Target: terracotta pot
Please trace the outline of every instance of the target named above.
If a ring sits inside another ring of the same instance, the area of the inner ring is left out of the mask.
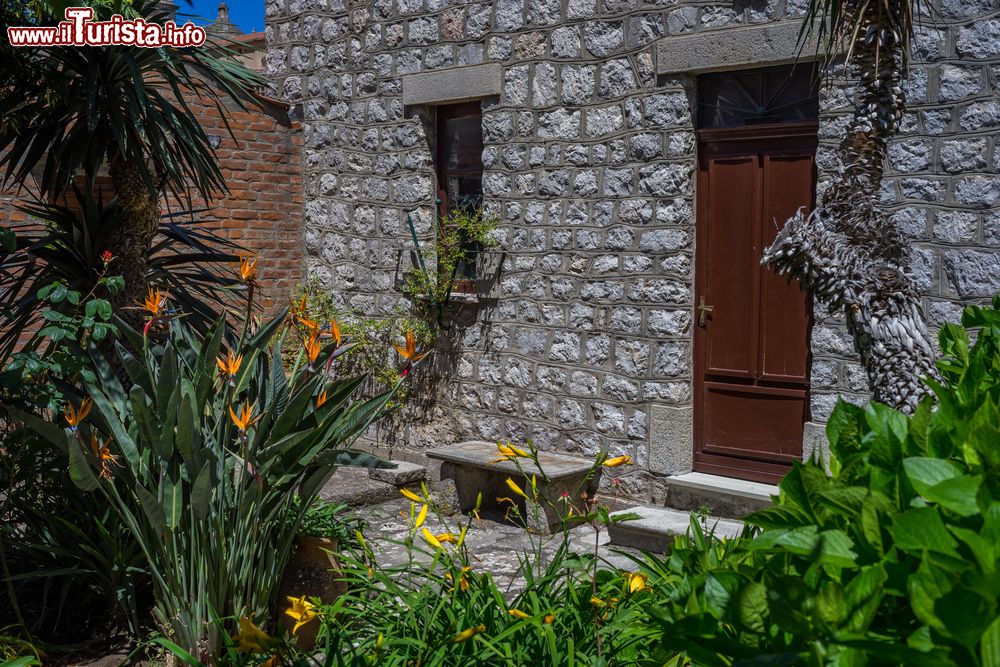
[[[336,556],[338,545],[336,540],[321,538],[299,536],[296,541],[295,549],[283,574],[278,603],[278,611],[282,627],[290,633],[296,622],[284,612],[289,606],[288,597],[300,597],[304,594],[307,598],[318,597],[325,604],[329,604],[346,591],[346,583],[338,580],[342,575]],[[320,622],[314,620],[300,628],[296,636],[299,647],[305,650],[313,649]]]

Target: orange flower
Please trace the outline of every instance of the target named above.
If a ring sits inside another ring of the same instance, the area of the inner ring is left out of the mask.
[[[307,329],[311,332],[318,332],[320,328],[318,322],[307,318],[303,316],[297,316],[297,320]]]
[[[161,293],[158,288],[155,292],[150,286],[147,296],[141,306],[149,313],[151,319],[155,319],[161,317],[164,313],[166,302],[166,295]]]
[[[305,315],[307,304],[307,296],[303,294],[298,301],[293,301],[290,308],[290,312],[294,315]]]
[[[110,250],[106,250],[101,253],[101,259],[106,268],[114,259],[113,253]]]
[[[336,320],[331,320],[330,325],[331,336],[335,341],[338,347],[340,346],[342,339],[339,324]]]
[[[83,400],[78,411],[71,403],[67,403],[65,418],[69,425],[72,431],[76,431],[79,425],[87,416],[92,406],[92,399],[88,397]]]
[[[304,347],[309,363],[315,362],[321,350],[321,345],[319,341],[318,330],[313,330],[308,339],[304,343]]]
[[[327,402],[328,398],[325,388],[316,398],[315,403],[315,407],[318,409]]]
[[[237,356],[231,351],[229,351],[225,359],[221,357],[217,359],[217,365],[222,373],[231,376],[235,376],[238,372],[242,362],[243,356],[241,355]]]
[[[242,280],[248,283],[254,281],[258,258],[255,256],[245,256],[240,258],[240,267],[239,272]]]
[[[238,417],[232,406],[229,407],[229,411],[234,424],[238,427],[241,432],[244,432],[253,424],[260,419],[261,415],[254,417],[255,406],[251,406],[248,400],[245,400],[241,406]]]
[[[401,357],[412,362],[418,361],[424,357],[427,353],[417,354],[416,350],[415,337],[413,330],[406,332],[405,337],[405,348],[398,345],[394,345]]]
[[[121,466],[118,462],[118,456],[111,454],[108,444],[111,442],[109,437],[102,445],[96,436],[92,433],[90,437],[90,443],[91,449],[95,457],[100,461],[101,467],[100,478],[111,480],[111,473],[110,464]]]

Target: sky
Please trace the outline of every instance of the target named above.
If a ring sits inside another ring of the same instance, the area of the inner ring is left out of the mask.
[[[264,29],[264,0],[227,0],[231,21],[244,32],[260,31]],[[195,21],[196,23],[211,22],[216,17],[219,0],[193,0],[190,4],[184,0],[174,0],[179,7],[179,14],[190,14],[204,18],[206,21]]]

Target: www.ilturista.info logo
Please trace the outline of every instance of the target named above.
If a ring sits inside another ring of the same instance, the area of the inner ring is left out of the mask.
[[[206,39],[206,31],[190,21],[179,27],[173,20],[162,25],[146,22],[143,18],[125,19],[117,13],[107,21],[93,21],[94,10],[90,7],[71,7],[65,9],[65,20],[53,27],[7,27],[7,33],[10,44],[15,47],[82,46],[124,45],[150,48],[202,46]]]

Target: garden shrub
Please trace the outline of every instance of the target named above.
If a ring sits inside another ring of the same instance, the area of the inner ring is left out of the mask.
[[[384,409],[394,390],[366,400],[354,400],[363,377],[330,378],[325,371],[330,360],[349,351],[351,346],[328,341],[318,329],[309,336],[289,374],[270,342],[285,320],[283,315],[252,331],[248,320],[238,332],[220,318],[202,340],[159,292],[151,291],[145,305],[148,320],[144,334],[134,331],[120,319],[117,324],[129,347],[116,345],[118,364],[128,374],[127,382],[120,381],[106,357],[92,344],[88,351],[94,377],[68,389],[63,418],[68,429],[7,405],[7,414],[67,454],[71,479],[83,490],[99,492],[141,548],[154,585],[156,619],[172,641],[191,654],[209,660],[224,646],[225,626],[215,620],[242,617],[263,625],[274,606],[277,586],[300,523],[311,501],[338,464],[381,465],[379,459],[347,448]],[[298,495],[297,511],[289,515]]]
[[[1000,404],[1000,301],[997,297],[991,307],[967,307],[962,324],[978,334],[973,346],[965,329],[951,323],[940,331],[941,381],[928,380],[937,405],[927,398],[911,417],[874,402],[863,408],[841,401],[828,422],[831,477],[819,461],[795,465],[780,484],[780,494],[773,507],[754,513],[748,521],[762,530],[756,538],[727,545],[724,557],[709,557],[720,547],[681,540],[666,562],[677,578],[668,603],[651,610],[652,621],[660,626],[664,649],[701,665],[765,664],[772,665],[979,665],[1000,666]]]

